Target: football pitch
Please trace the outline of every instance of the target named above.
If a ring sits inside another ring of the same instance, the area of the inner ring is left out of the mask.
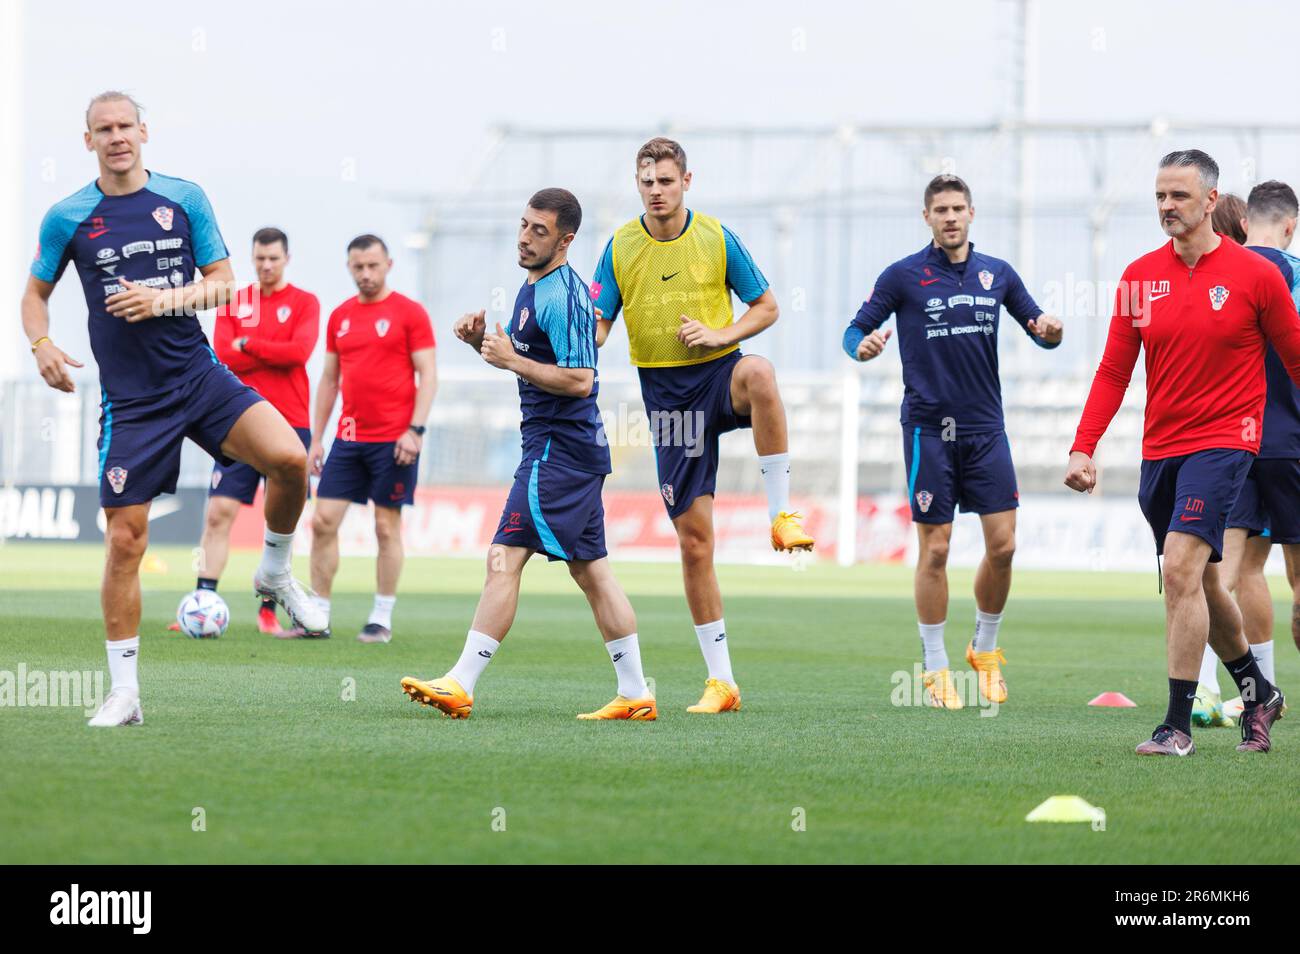
[[[410,559],[405,567],[391,645],[365,646],[352,638],[369,611],[373,561],[344,558],[333,602],[334,639],[286,642],[256,633],[249,585],[254,556],[235,553],[222,584],[234,621],[220,640],[198,641],[165,632],[180,597],[194,585],[188,549],[151,550],[156,562],[144,576],[141,671],[144,726],[91,731],[79,706],[0,707],[0,863],[623,862],[744,863],[910,862],[1247,863],[1300,861],[1300,732],[1282,720],[1270,755],[1239,755],[1236,729],[1195,730],[1198,753],[1189,759],[1139,759],[1132,750],[1164,716],[1163,611],[1153,575],[1018,572],[1003,629],[1010,699],[994,716],[896,705],[919,651],[907,567],[720,567],[731,647],[744,711],[713,717],[685,713],[702,691],[704,673],[674,564],[615,564],[637,611],[646,673],[656,684],[661,716],[656,723],[589,723],[573,717],[612,698],[615,678],[584,601],[562,566],[529,563],[516,626],[479,684],[472,718],[455,722],[407,701],[397,685],[402,675],[440,675],[458,655],[482,579],[479,561]],[[37,544],[0,546],[0,671],[103,670],[105,662],[97,590],[102,557],[99,547]],[[1081,796],[1107,813],[1104,831],[1085,824],[1027,824],[1025,814],[1058,793]],[[968,570],[954,574],[947,649],[957,669],[974,614]],[[1278,588],[1278,680],[1300,696],[1300,659],[1286,629],[1290,609]],[[1105,690],[1121,690],[1138,704],[1134,709],[1089,709],[1086,701]]]

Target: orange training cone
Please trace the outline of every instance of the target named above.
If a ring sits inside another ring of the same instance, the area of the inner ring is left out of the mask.
[[[1103,693],[1090,700],[1088,706],[1107,707],[1118,707],[1125,708],[1136,707],[1136,704],[1122,693],[1112,691]]]

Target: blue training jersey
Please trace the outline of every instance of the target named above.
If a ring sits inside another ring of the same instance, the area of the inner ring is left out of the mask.
[[[552,270],[534,283],[525,282],[519,291],[507,329],[517,354],[538,362],[568,368],[597,368],[597,354],[593,305],[587,285],[568,263]],[[611,473],[611,459],[597,404],[598,371],[590,394],[584,398],[554,395],[519,377],[518,386],[521,410],[522,457],[524,461],[540,459],[594,475]]]
[[[104,195],[95,181],[54,205],[42,220],[38,250],[30,274],[43,281],[55,284],[71,261],[77,267],[88,309],[89,336],[106,401],[151,396],[175,389],[217,361],[195,316],[157,317],[133,323],[107,313],[104,301],[124,289],[121,278],[156,288],[179,287],[191,282],[197,269],[230,257],[203,189],[186,180],[151,173],[143,189],[127,195]]]
[[[1290,378],[1280,358],[1270,343],[1266,348],[1265,366],[1267,385],[1267,395],[1262,427],[1262,439],[1257,457],[1270,459],[1283,458],[1300,459],[1300,392]],[[1281,271],[1296,304],[1300,308],[1300,258],[1278,249],[1259,246],[1247,246],[1253,251],[1273,261]]]
[[[1007,262],[977,252],[971,243],[966,262],[953,266],[945,252],[930,243],[924,249],[887,267],[844,334],[843,348],[853,358],[861,340],[896,314],[905,393],[900,418],[905,426],[921,428],[923,434],[942,434],[951,422],[959,434],[969,434],[1002,430],[1004,425],[997,347],[999,316],[1003,306],[1039,346],[1052,348],[1028,330],[1027,323],[1043,313],[1013,268]]]
[[[745,304],[751,304],[764,294],[770,284],[756,265],[748,250],[736,235],[724,225],[723,229],[726,258],[726,283]],[[595,305],[601,310],[603,320],[615,320],[622,307],[623,299],[615,277],[613,263],[613,237],[605,245],[593,279],[593,288],[598,289]],[[690,226],[694,212],[688,209],[688,217],[683,232]],[[640,219],[644,229],[644,214]],[[675,369],[653,369],[658,370],[679,370]]]

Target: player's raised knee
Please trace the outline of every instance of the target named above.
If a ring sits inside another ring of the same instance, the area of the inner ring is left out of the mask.
[[[776,375],[774,367],[770,361],[760,356],[747,355],[742,363],[743,375],[742,379],[745,387],[750,395],[758,395],[776,393],[777,389]]]
[[[274,454],[268,464],[268,476],[287,482],[306,483],[307,479],[307,457],[306,450],[300,446],[294,445],[289,445]]]

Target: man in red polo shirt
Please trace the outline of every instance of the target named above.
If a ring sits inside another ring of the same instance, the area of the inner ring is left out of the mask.
[[[364,643],[386,643],[391,639],[392,615],[402,563],[401,506],[412,504],[425,425],[436,390],[435,338],[425,307],[386,286],[386,277],[393,264],[382,239],[369,234],[357,237],[348,245],[348,267],[359,293],[336,308],[327,323],[325,364],[318,388],[308,461],[313,474],[320,474],[314,517],[311,561],[312,583],[318,602],[328,614],[332,581],[338,569],[338,529],[350,503],[373,502],[378,549],[376,594],[371,615],[357,638]],[[341,387],[343,398],[342,414],[328,458],[324,460],[323,435]]]
[[[307,448],[311,437],[308,409],[309,384],[305,366],[317,343],[319,332],[319,302],[315,295],[292,286],[284,276],[289,259],[287,234],[277,228],[262,228],[253,237],[253,262],[258,281],[237,293],[233,301],[218,309],[212,340],[217,357],[245,384],[253,388],[284,416]],[[197,588],[216,590],[228,559],[229,536],[241,505],[251,506],[262,475],[249,465],[237,461],[226,467],[214,462],[204,528],[200,544]],[[262,633],[280,634],[274,601],[263,596],[257,622]],[[175,622],[168,628],[179,630]]]
[[[1265,350],[1271,343],[1293,381],[1300,385],[1300,320],[1283,277],[1273,263],[1214,232],[1211,218],[1217,199],[1218,165],[1200,149],[1169,153],[1160,161],[1155,190],[1161,225],[1171,242],[1131,263],[1121,280],[1106,345],[1072,447],[1065,484],[1078,492],[1091,492],[1096,483],[1095,448],[1121,403],[1140,349],[1146,352],[1147,387],[1139,503],[1154,533],[1158,556],[1164,554],[1163,580],[1166,605],[1169,699],[1165,721],[1136,750],[1139,755],[1188,755],[1196,751],[1189,732],[1201,656],[1208,641],[1242,690],[1241,751],[1269,751],[1271,724],[1282,715],[1284,695],[1264,676],[1243,635],[1240,611],[1218,577],[1226,522],[1260,446],[1266,391]]]

